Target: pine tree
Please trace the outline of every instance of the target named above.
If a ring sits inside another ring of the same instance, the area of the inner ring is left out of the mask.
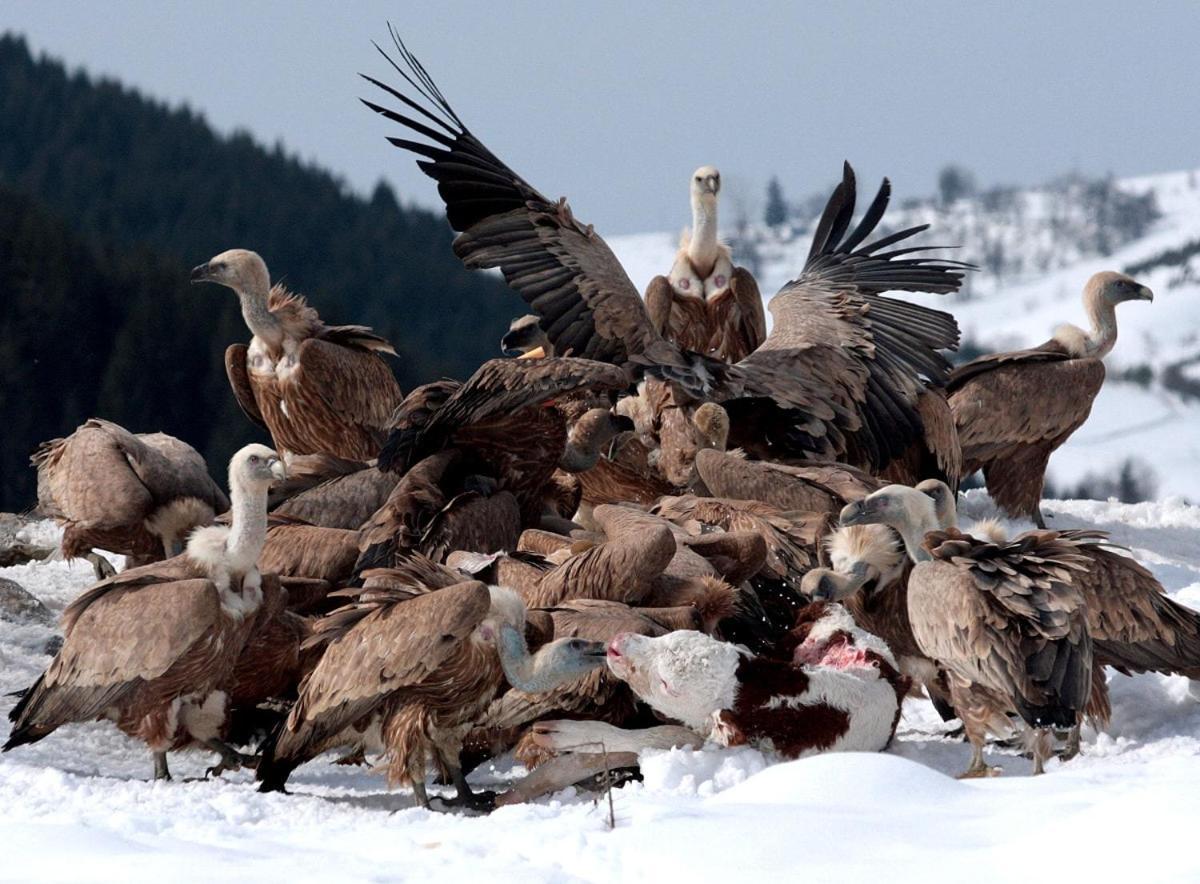
[[[788,207],[785,201],[781,185],[777,177],[772,176],[767,186],[767,201],[764,216],[765,224],[772,227],[781,225],[787,222],[789,214]]]

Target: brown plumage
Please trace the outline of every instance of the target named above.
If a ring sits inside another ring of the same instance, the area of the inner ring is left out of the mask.
[[[759,501],[785,511],[822,512],[836,514],[847,504],[881,488],[883,483],[864,472],[848,465],[835,463],[792,465],[750,460],[738,453],[723,452],[709,449],[698,452],[696,458],[696,470],[708,491],[716,497]]]
[[[959,478],[963,470],[963,454],[953,414],[950,408],[947,396],[943,389],[935,388],[923,391],[917,400],[916,407],[922,423],[922,436],[914,440],[905,451],[879,473],[883,483],[895,483],[913,486],[925,479],[934,479],[946,482],[953,491],[957,491]]]
[[[396,355],[391,345],[364,326],[327,326],[304,299],[278,284],[271,286],[266,264],[256,253],[238,248],[220,254],[191,272],[192,282],[217,282],[237,292],[244,318],[253,336],[249,344],[233,344],[225,351],[226,370],[239,405],[249,418],[268,429],[278,449],[300,455],[322,453],[353,461],[368,461],[376,456],[384,440],[390,415],[402,398],[398,384],[381,354]]]
[[[752,531],[760,534],[766,542],[767,552],[763,575],[773,579],[791,582],[798,586],[804,574],[818,559],[817,544],[832,526],[829,517],[821,513],[785,513],[760,501],[719,498],[703,498],[690,496],[665,497],[651,510],[696,535],[717,528],[726,531]]]
[[[774,326],[761,347],[734,365],[681,349],[660,336],[623,268],[600,236],[575,220],[565,200],[552,202],[508,168],[465,127],[419,63],[396,38],[396,47],[407,70],[392,63],[432,109],[375,79],[366,78],[420,115],[420,120],[366,101],[368,107],[433,143],[391,138],[392,144],[423,157],[418,165],[438,182],[452,228],[459,232],[453,249],[469,268],[497,268],[535,311],[557,352],[623,364],[631,362],[678,385],[696,399],[714,399],[729,407],[735,433],[775,452],[836,459],[881,469],[923,432],[915,403],[926,382],[941,384],[950,368],[938,350],[957,345],[958,329],[950,315],[880,296],[891,289],[950,293],[960,286],[964,264],[913,255],[913,249],[885,250],[925,229],[911,228],[863,245],[883,216],[891,188],[886,183],[856,228],[850,226],[854,205],[854,177],[848,165],[817,229],[804,271],[771,300]]]
[[[179,553],[191,529],[211,523],[215,515],[229,509],[228,497],[210,477],[204,459],[189,445],[167,434],[134,434],[112,422],[91,418],[64,439],[56,439],[42,444],[31,460],[37,469],[39,509],[64,527],[62,550],[67,559],[87,555],[96,547],[129,556],[131,565],[148,563]]]
[[[1039,507],[1048,458],[1085,422],[1105,377],[1103,359],[1116,341],[1115,306],[1126,300],[1153,300],[1150,290],[1121,273],[1103,272],[1091,276],[1084,290],[1084,303],[1093,327],[1090,333],[1070,325],[1060,328],[1051,340],[1036,348],[985,356],[954,369],[947,390],[963,453],[963,477],[982,468],[990,496],[1011,516],[1031,517],[1039,527],[1046,527]]]
[[[524,637],[524,608],[516,594],[474,581],[459,582],[456,574],[427,560],[412,559],[397,576],[399,582],[367,580],[356,601],[318,623],[318,640],[328,643],[322,658],[302,686],[300,697],[259,768],[264,790],[281,788],[294,767],[336,743],[347,728],[378,724],[389,759],[389,782],[410,782],[421,803],[429,805],[424,786],[426,764],[433,759],[453,775],[460,801],[477,803],[458,764],[463,738],[508,678],[522,681],[516,666],[547,660],[564,651],[586,660],[588,670],[598,664],[603,651],[588,642],[555,642],[540,649],[536,660],[529,659]],[[558,683],[529,675],[529,689],[551,689]]]
[[[510,491],[517,498],[525,524],[535,524],[543,509],[542,491],[563,457],[568,435],[563,416],[550,406],[556,398],[585,390],[619,390],[628,385],[626,375],[618,367],[589,360],[558,357],[523,360],[496,359],[484,363],[467,381],[451,390],[439,390],[439,401],[431,401],[420,391],[406,399],[397,411],[395,427],[379,458],[381,469],[402,472],[422,457],[452,446],[462,451],[461,470],[494,478],[500,489]]]
[[[258,444],[239,450],[230,464],[233,525],[205,527],[194,532],[183,555],[128,571],[95,585],[72,603],[63,614],[64,644],[50,665],[9,716],[15,722],[5,750],[43,738],[65,723],[111,718],[123,732],[144,741],[155,754],[155,778],[167,778],[166,750],[192,740],[217,748],[225,720],[227,687],[239,654],[257,622],[256,615],[265,594],[281,592],[271,576],[263,579],[256,565],[265,532],[267,486],[284,475],[276,453]]]
[[[325,581],[333,587],[341,586],[353,576],[359,554],[360,532],[354,530],[319,527],[273,515],[270,520],[265,544],[259,559],[260,570],[288,577],[298,577]]]
[[[898,531],[914,564],[908,583],[908,609],[912,632],[922,652],[946,671],[953,704],[961,719],[974,751],[968,775],[987,774],[982,752],[987,731],[1006,727],[1005,715],[1016,711],[1034,732],[1034,771],[1040,774],[1050,749],[1049,727],[1076,727],[1091,695],[1093,656],[1085,598],[1072,580],[1087,567],[1073,540],[1055,532],[1030,532],[1010,541],[992,544],[950,528],[941,532],[934,501],[919,490],[893,484],[845,508],[841,516],[842,525],[884,524]]]
[[[309,455],[291,458],[288,465],[289,477],[277,494],[272,494],[272,512],[282,516],[289,516],[320,527],[347,529],[360,528],[385,502],[401,477],[391,473],[385,473],[372,466],[333,459],[323,455]]]
[[[718,170],[706,165],[693,172],[690,185],[693,226],[685,234],[668,276],[655,276],[645,292],[646,311],[653,327],[660,336],[684,349],[712,356],[726,362],[737,362],[759,347],[767,335],[762,299],[752,274],[744,268],[733,266],[730,249],[718,241],[717,210],[721,182]]]

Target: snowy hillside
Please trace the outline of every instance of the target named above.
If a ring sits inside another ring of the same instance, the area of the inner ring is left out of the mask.
[[[1034,345],[1046,340],[1064,321],[1087,326],[1079,296],[1084,282],[1097,269],[1126,269],[1157,260],[1163,263],[1137,276],[1155,292],[1155,302],[1124,304],[1118,311],[1120,338],[1108,361],[1110,374],[1145,365],[1154,375],[1148,386],[1110,380],[1100,396],[1089,421],[1051,460],[1050,477],[1055,483],[1072,486],[1090,476],[1111,476],[1127,458],[1136,457],[1152,467],[1158,478],[1157,497],[1179,495],[1200,502],[1200,400],[1185,400],[1162,385],[1163,375],[1173,370],[1189,380],[1200,381],[1200,367],[1186,364],[1200,356],[1200,253],[1173,264],[1169,252],[1200,242],[1200,173],[1180,172],[1117,181],[1115,190],[1132,198],[1152,191],[1161,215],[1141,236],[1120,243],[1106,256],[1096,254],[1098,235],[1082,210],[1091,205],[1071,190],[1052,198],[1041,190],[1007,194],[1004,201],[961,200],[944,209],[928,204],[892,208],[887,219],[890,229],[930,222],[929,243],[963,244],[953,256],[982,266],[963,295],[912,299],[954,312],[966,339],[988,350]],[[810,245],[810,224],[781,230],[752,228],[741,238],[759,261],[758,280],[767,299],[801,268]],[[670,267],[678,241],[678,231],[613,238],[610,243],[639,288]],[[862,182],[864,194],[875,182]]]
[[[906,701],[898,742],[884,755],[831,755],[771,766],[753,749],[674,751],[644,758],[645,783],[626,785],[614,793],[616,828],[607,825],[607,805],[570,792],[473,820],[413,808],[411,792],[387,792],[382,776],[317,760],[296,772],[291,795],[259,795],[244,772],[219,781],[181,782],[201,774],[209,759],[199,753],[174,756],[175,783],[149,783],[150,753],[105,724],[67,726],[41,742],[0,756],[0,823],[4,848],[0,880],[74,881],[425,880],[551,881],[776,880],[850,881],[1009,880],[1032,868],[1039,880],[1196,880],[1200,867],[1191,832],[1200,813],[1200,708],[1182,677],[1111,675],[1113,721],[1108,734],[1085,733],[1084,755],[1065,765],[1053,760],[1045,777],[1029,778],[1027,761],[1001,752],[988,757],[1007,774],[997,779],[959,782],[950,777],[966,766],[970,748],[941,734],[946,729],[927,702]],[[1200,509],[1177,503],[1117,505],[1075,501],[1050,504],[1061,525],[1102,527],[1133,550],[1179,601],[1200,606]],[[52,628],[0,621],[0,694],[28,685],[50,660],[43,652]],[[0,576],[23,584],[56,614],[93,579],[86,563],[47,562],[0,569]],[[972,491],[963,507],[965,519],[992,513],[985,495]],[[512,772],[490,772],[481,781],[504,781]],[[11,707],[12,698],[0,697],[0,715]],[[48,540],[55,529],[43,524],[36,529]],[[0,718],[0,740],[9,725]]]

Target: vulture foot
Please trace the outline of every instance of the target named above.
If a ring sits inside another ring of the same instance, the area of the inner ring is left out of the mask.
[[[363,766],[367,765],[365,749],[360,747],[351,751],[340,757],[333,762],[335,765],[346,766]]]
[[[240,770],[244,767],[257,768],[259,760],[257,756],[247,755],[238,752],[220,740],[212,739],[205,742],[208,747],[219,754],[222,760],[217,764],[206,769],[205,779],[212,777],[220,777],[224,772]]]
[[[981,766],[972,766],[955,778],[962,780],[967,779],[984,778],[1000,776],[1003,772],[1003,768],[983,765]]]
[[[438,798],[438,803],[441,807],[434,805],[432,809],[440,809],[444,808],[448,810],[461,809],[485,813],[489,813],[496,808],[496,793],[491,791],[483,791],[475,792],[468,790],[464,793],[461,789],[454,798]]]
[[[167,752],[153,752],[154,764],[154,781],[171,781],[172,779],[167,763]]]
[[[111,563],[104,557],[94,551],[86,554],[85,559],[92,564],[95,573],[98,581],[102,581],[116,576],[117,572]]]

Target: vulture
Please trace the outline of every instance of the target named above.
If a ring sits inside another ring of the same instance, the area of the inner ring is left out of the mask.
[[[758,348],[767,336],[762,299],[752,274],[743,267],[733,265],[730,248],[718,241],[718,196],[721,185],[720,172],[712,166],[703,166],[693,173],[690,186],[693,226],[684,234],[669,275],[653,277],[645,292],[646,311],[656,332],[664,338],[687,350],[712,356],[726,362],[737,362]]]
[[[279,284],[271,285],[266,264],[256,252],[233,248],[192,269],[192,283],[213,282],[232,288],[240,300],[242,315],[253,336],[249,344],[230,344],[225,353],[226,368],[235,397],[246,416],[269,431],[277,449],[290,455],[325,454],[352,461],[367,461],[376,457],[385,438],[391,414],[402,399],[400,388],[382,354],[396,355],[392,345],[362,325],[327,326],[303,298]]]
[[[933,499],[916,489],[892,484],[844,508],[841,525],[884,524],[898,532],[914,565],[908,581],[908,613],[913,634],[921,651],[947,672],[951,702],[960,717],[974,753],[964,777],[985,776],[994,772],[984,763],[983,750],[987,732],[1008,732],[1008,715],[1015,712],[1029,726],[1035,774],[1041,774],[1052,746],[1051,728],[1073,729],[1079,722],[1092,691],[1093,652],[1086,601],[1074,578],[1087,567],[1076,542],[1055,532],[1032,532],[999,544],[961,533],[956,529],[940,530]]]
[[[695,460],[697,475],[711,496],[745,500],[755,500],[784,511],[802,511],[837,515],[847,503],[860,499],[883,485],[879,480],[856,468],[840,463],[787,465],[768,461],[749,460],[740,452],[728,452],[709,449],[698,451]]]
[[[458,762],[464,737],[505,684],[530,693],[546,692],[603,664],[604,645],[570,637],[553,641],[530,654],[525,639],[525,605],[513,591],[485,585],[419,558],[396,582],[375,587],[368,580],[353,602],[317,623],[318,639],[327,643],[323,656],[302,684],[298,701],[265,753],[258,772],[262,791],[281,790],[291,770],[338,742],[346,728],[365,729],[366,722],[378,728],[388,756],[388,783],[410,783],[420,804],[430,807],[425,785],[426,765],[432,760],[448,772],[458,792],[454,803],[474,808],[490,808],[493,795],[472,792]]]
[[[420,156],[419,167],[437,181],[451,227],[459,233],[452,247],[469,269],[497,268],[537,315],[555,352],[615,363],[671,381],[681,396],[723,403],[732,421],[731,443],[759,455],[842,460],[877,471],[925,435],[917,402],[927,385],[941,386],[950,368],[940,351],[957,346],[958,328],[950,314],[882,296],[886,291],[901,290],[944,294],[958,290],[968,265],[920,255],[925,248],[904,244],[925,226],[902,230],[867,242],[884,215],[891,191],[886,181],[856,226],[851,224],[856,200],[855,178],[848,163],[818,225],[805,267],[770,302],[773,330],[755,351],[733,364],[679,347],[658,333],[636,288],[604,240],[591,227],[576,220],[566,200],[551,201],[513,171],[468,130],[422,66],[392,32],[403,66],[384,54],[417,98],[370,77],[365,79],[403,104],[411,116],[366,100],[367,107],[425,139],[389,138],[391,144]]]
[[[201,528],[192,533],[182,556],[129,570],[96,584],[68,606],[63,616],[64,644],[49,666],[9,714],[14,726],[3,751],[42,739],[64,724],[104,718],[113,721],[125,733],[146,743],[154,754],[154,778],[168,780],[167,751],[193,741],[214,749],[229,766],[241,760],[220,738],[226,715],[229,684],[241,651],[250,636],[266,593],[279,592],[274,576],[260,574],[257,563],[266,535],[268,487],[284,477],[284,467],[275,451],[255,443],[236,452],[229,466],[232,523]]]
[[[909,683],[898,671],[890,651],[882,641],[858,628],[846,611],[837,605],[814,605],[803,613],[798,628],[781,642],[780,655],[756,655],[696,631],[678,630],[659,637],[620,634],[608,644],[608,669],[662,716],[675,720],[709,739],[726,746],[750,744],[789,760],[825,751],[882,751],[891,741],[898,721],[901,702]]]
[[[44,442],[31,459],[37,471],[39,509],[64,527],[61,550],[66,558],[87,557],[97,570],[98,580],[114,574],[108,562],[93,552],[97,548],[126,555],[128,567],[146,564],[180,554],[186,537],[194,528],[211,524],[215,515],[229,509],[229,499],[209,475],[205,461],[195,449],[175,437],[161,433],[135,434],[110,421],[92,418],[77,428],[69,437]]]
[[[1200,613],[1171,599],[1154,575],[1134,559],[1111,546],[1105,533],[1091,530],[1066,530],[1058,533],[1076,543],[1076,553],[1084,559],[1084,569],[1072,576],[1086,602],[1088,626],[1094,649],[1093,697],[1086,712],[1098,728],[1106,726],[1110,712],[1104,666],[1111,667],[1126,675],[1151,671],[1163,674],[1179,674],[1194,680],[1200,678]],[[943,483],[927,481],[917,487],[933,499],[939,523],[943,530],[958,526],[955,497]],[[1074,754],[1080,748],[1078,727],[1073,730],[1067,754]]]
[[[1123,301],[1153,301],[1152,291],[1124,274],[1107,270],[1091,276],[1084,289],[1083,302],[1093,329],[1086,331],[1070,324],[1060,327],[1049,341],[1035,348],[984,356],[953,369],[946,389],[962,449],[962,477],[982,469],[990,497],[1011,516],[1031,518],[1040,529],[1046,526],[1039,506],[1049,456],[1085,422],[1105,377],[1103,358],[1113,349],[1117,336],[1115,307]]]

